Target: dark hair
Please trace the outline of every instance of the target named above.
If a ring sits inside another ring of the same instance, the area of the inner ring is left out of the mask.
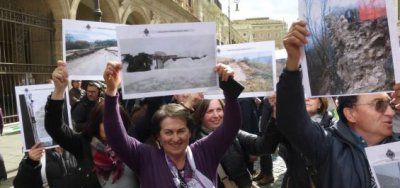
[[[156,111],[152,118],[152,124],[153,124],[152,128],[152,132],[153,136],[157,136],[160,132],[161,128],[161,123],[164,119],[168,117],[173,118],[178,118],[186,121],[186,124],[190,132],[192,131],[192,121],[190,113],[186,108],[179,104],[170,103],[162,106],[161,105],[160,109]]]
[[[103,121],[104,109],[104,101],[97,103],[91,111],[89,117],[89,121],[85,129],[84,128],[84,133],[88,138],[96,137],[100,139],[99,134],[99,129],[100,125]],[[119,105],[120,115],[124,126],[127,131],[131,125],[131,120],[127,112]]]
[[[195,112],[193,114],[193,120],[196,126],[201,126],[203,122],[202,123],[203,118],[206,113],[208,108],[209,108],[211,100],[203,99],[199,104],[195,106]],[[219,99],[218,100],[224,110],[224,107],[225,105],[223,100]]]
[[[102,91],[103,88],[101,83],[97,81],[92,81],[88,82],[88,83],[86,87],[88,86],[92,86],[96,87],[99,91]]]
[[[358,96],[354,95],[355,96],[344,96],[338,97],[338,104],[337,111],[339,118],[342,122],[347,123],[347,119],[344,114],[343,112],[344,108],[348,107],[350,108],[354,106],[358,100]]]

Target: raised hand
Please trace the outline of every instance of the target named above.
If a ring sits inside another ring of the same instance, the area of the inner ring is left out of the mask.
[[[53,72],[52,75],[52,79],[54,83],[55,89],[54,87],[54,91],[52,94],[51,98],[55,100],[60,100],[64,99],[64,93],[66,88],[68,84],[68,72],[66,67],[66,63],[60,60],[57,62],[57,66],[56,68]]]
[[[288,57],[286,65],[286,69],[292,71],[297,70],[299,69],[299,65],[301,52],[301,47],[303,47],[306,43],[307,45],[307,38],[306,38],[309,34],[309,33],[306,27],[307,24],[303,21],[298,21],[293,23],[288,33],[285,37],[283,41],[283,43],[288,55]]]
[[[268,102],[270,103],[272,110],[272,117],[275,118],[276,118],[276,94],[273,95],[269,97],[268,98]]]
[[[121,83],[121,76],[122,64],[118,62],[113,61],[109,61],[111,62],[108,62],[105,70],[103,75],[105,82],[107,86],[105,93],[109,96],[115,96],[117,92],[119,84]]]
[[[224,64],[218,63],[215,67],[214,69],[218,74],[221,78],[222,81],[227,81],[229,77],[235,78],[234,77],[234,73],[233,69],[229,66]]]
[[[394,91],[391,96],[392,97],[392,101],[390,101],[394,104],[395,104],[396,109],[399,110],[400,110],[400,83],[396,83],[398,84],[395,84],[393,88],[394,90]]]
[[[36,161],[40,161],[41,157],[42,157],[44,152],[44,148],[42,147],[40,143],[38,143],[33,146],[32,147],[28,153],[28,156],[31,160]]]

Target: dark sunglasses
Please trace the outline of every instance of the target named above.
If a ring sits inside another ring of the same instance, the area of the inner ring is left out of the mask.
[[[396,110],[395,105],[396,104],[391,103],[390,100],[375,100],[374,102],[362,104],[355,104],[358,105],[367,105],[374,106],[376,111],[382,113],[384,113],[389,105],[392,109],[392,110]]]

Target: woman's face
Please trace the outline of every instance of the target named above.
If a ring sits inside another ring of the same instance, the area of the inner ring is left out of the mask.
[[[204,126],[209,129],[214,130],[219,127],[222,123],[224,114],[222,106],[219,100],[211,100],[209,106],[204,115],[203,120],[203,126]]]
[[[187,126],[187,121],[180,118],[166,117],[165,119],[161,121],[160,126],[160,132],[157,139],[167,155],[176,158],[182,157],[186,153],[186,149],[189,143],[189,140],[191,136],[191,134]]]
[[[306,108],[306,109],[309,115],[312,116],[318,113],[318,111],[321,107],[321,103],[319,99],[320,98],[307,98],[306,100],[305,98]]]
[[[103,121],[101,124],[100,122],[99,133],[100,139],[106,141],[107,139],[104,128],[104,126]]]

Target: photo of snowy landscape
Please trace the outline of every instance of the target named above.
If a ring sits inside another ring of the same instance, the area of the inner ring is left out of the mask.
[[[213,69],[215,65],[215,32],[198,34],[196,29],[191,29],[188,33],[184,30],[185,35],[178,36],[174,33],[169,35],[168,29],[161,27],[172,27],[165,24],[159,26],[167,31],[156,36],[151,35],[152,28],[149,28],[150,34],[147,36],[142,32],[137,35],[123,35],[129,33],[135,33],[135,31],[141,31],[136,27],[125,26],[117,28],[118,38],[118,42],[121,52],[121,61],[123,65],[123,72],[122,89],[124,99],[167,95],[196,92],[203,92],[210,88],[217,86],[217,76]]]
[[[70,78],[82,80],[103,80],[102,75],[108,61],[119,61],[116,35],[115,28],[117,24],[94,22],[79,21],[63,20],[64,43],[65,49],[65,59],[67,63],[67,67],[69,72]]]

